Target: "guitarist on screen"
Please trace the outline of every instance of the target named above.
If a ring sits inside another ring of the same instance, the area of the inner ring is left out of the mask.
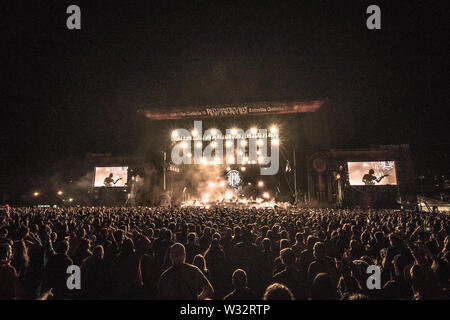
[[[365,185],[375,185],[375,181],[377,183],[379,183],[383,178],[388,176],[387,174],[380,177],[381,178],[376,178],[376,176],[374,174],[374,170],[370,168],[369,173],[368,173],[363,176],[362,181]]]
[[[113,177],[113,173],[110,173],[110,175],[104,179],[104,185],[107,187],[111,187],[117,183],[118,181],[122,179],[123,178],[118,178],[115,182],[114,179],[111,177]]]

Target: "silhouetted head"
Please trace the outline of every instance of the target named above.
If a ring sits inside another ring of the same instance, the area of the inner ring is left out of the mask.
[[[326,273],[319,273],[315,278],[311,287],[311,291],[310,298],[313,300],[336,300],[336,287],[331,277]]]
[[[263,300],[295,300],[293,294],[289,288],[282,284],[278,283],[275,283],[267,287],[263,297]]]
[[[282,263],[287,267],[292,266],[294,265],[295,261],[295,256],[294,251],[290,248],[286,248],[282,250],[281,249],[280,255]]]
[[[179,243],[174,243],[170,248],[170,257],[172,264],[183,263],[185,262],[186,254],[185,248],[183,244]]]
[[[232,278],[232,282],[234,289],[242,289],[246,287],[247,285],[247,275],[245,271],[241,269],[236,269],[233,273]]]

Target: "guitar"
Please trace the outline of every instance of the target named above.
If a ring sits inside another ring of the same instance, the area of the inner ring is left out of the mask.
[[[384,178],[390,175],[386,174],[382,176],[377,179],[376,180],[378,184],[383,178]]]
[[[375,180],[378,183],[384,178],[388,176],[388,174],[382,176],[378,178],[375,177],[367,174],[363,177],[363,181],[365,185],[375,185]]]
[[[115,184],[120,180],[122,180],[122,178],[118,178],[117,180],[113,181],[106,181],[105,179],[104,184],[106,187],[112,187],[112,184],[116,185]]]

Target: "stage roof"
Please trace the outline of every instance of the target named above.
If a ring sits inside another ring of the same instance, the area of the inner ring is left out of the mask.
[[[150,120],[172,120],[194,118],[214,118],[227,117],[246,116],[263,115],[286,114],[304,113],[309,112],[315,112],[321,108],[328,99],[316,99],[316,100],[280,102],[259,102],[232,104],[215,105],[180,107],[172,107],[161,109],[141,109],[137,111],[141,113]]]

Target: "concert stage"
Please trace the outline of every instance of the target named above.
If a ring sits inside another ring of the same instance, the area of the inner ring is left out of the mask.
[[[90,192],[94,203],[113,203],[117,205],[185,205],[189,203],[213,204],[228,202],[234,198],[239,205],[248,205],[252,203],[287,203],[315,207],[398,207],[398,201],[415,201],[411,178],[414,174],[408,145],[373,146],[365,149],[339,150],[329,148],[328,118],[324,110],[327,99],[306,101],[249,103],[196,107],[138,110],[149,121],[144,133],[148,146],[138,157],[90,157],[89,164],[94,167]]]

